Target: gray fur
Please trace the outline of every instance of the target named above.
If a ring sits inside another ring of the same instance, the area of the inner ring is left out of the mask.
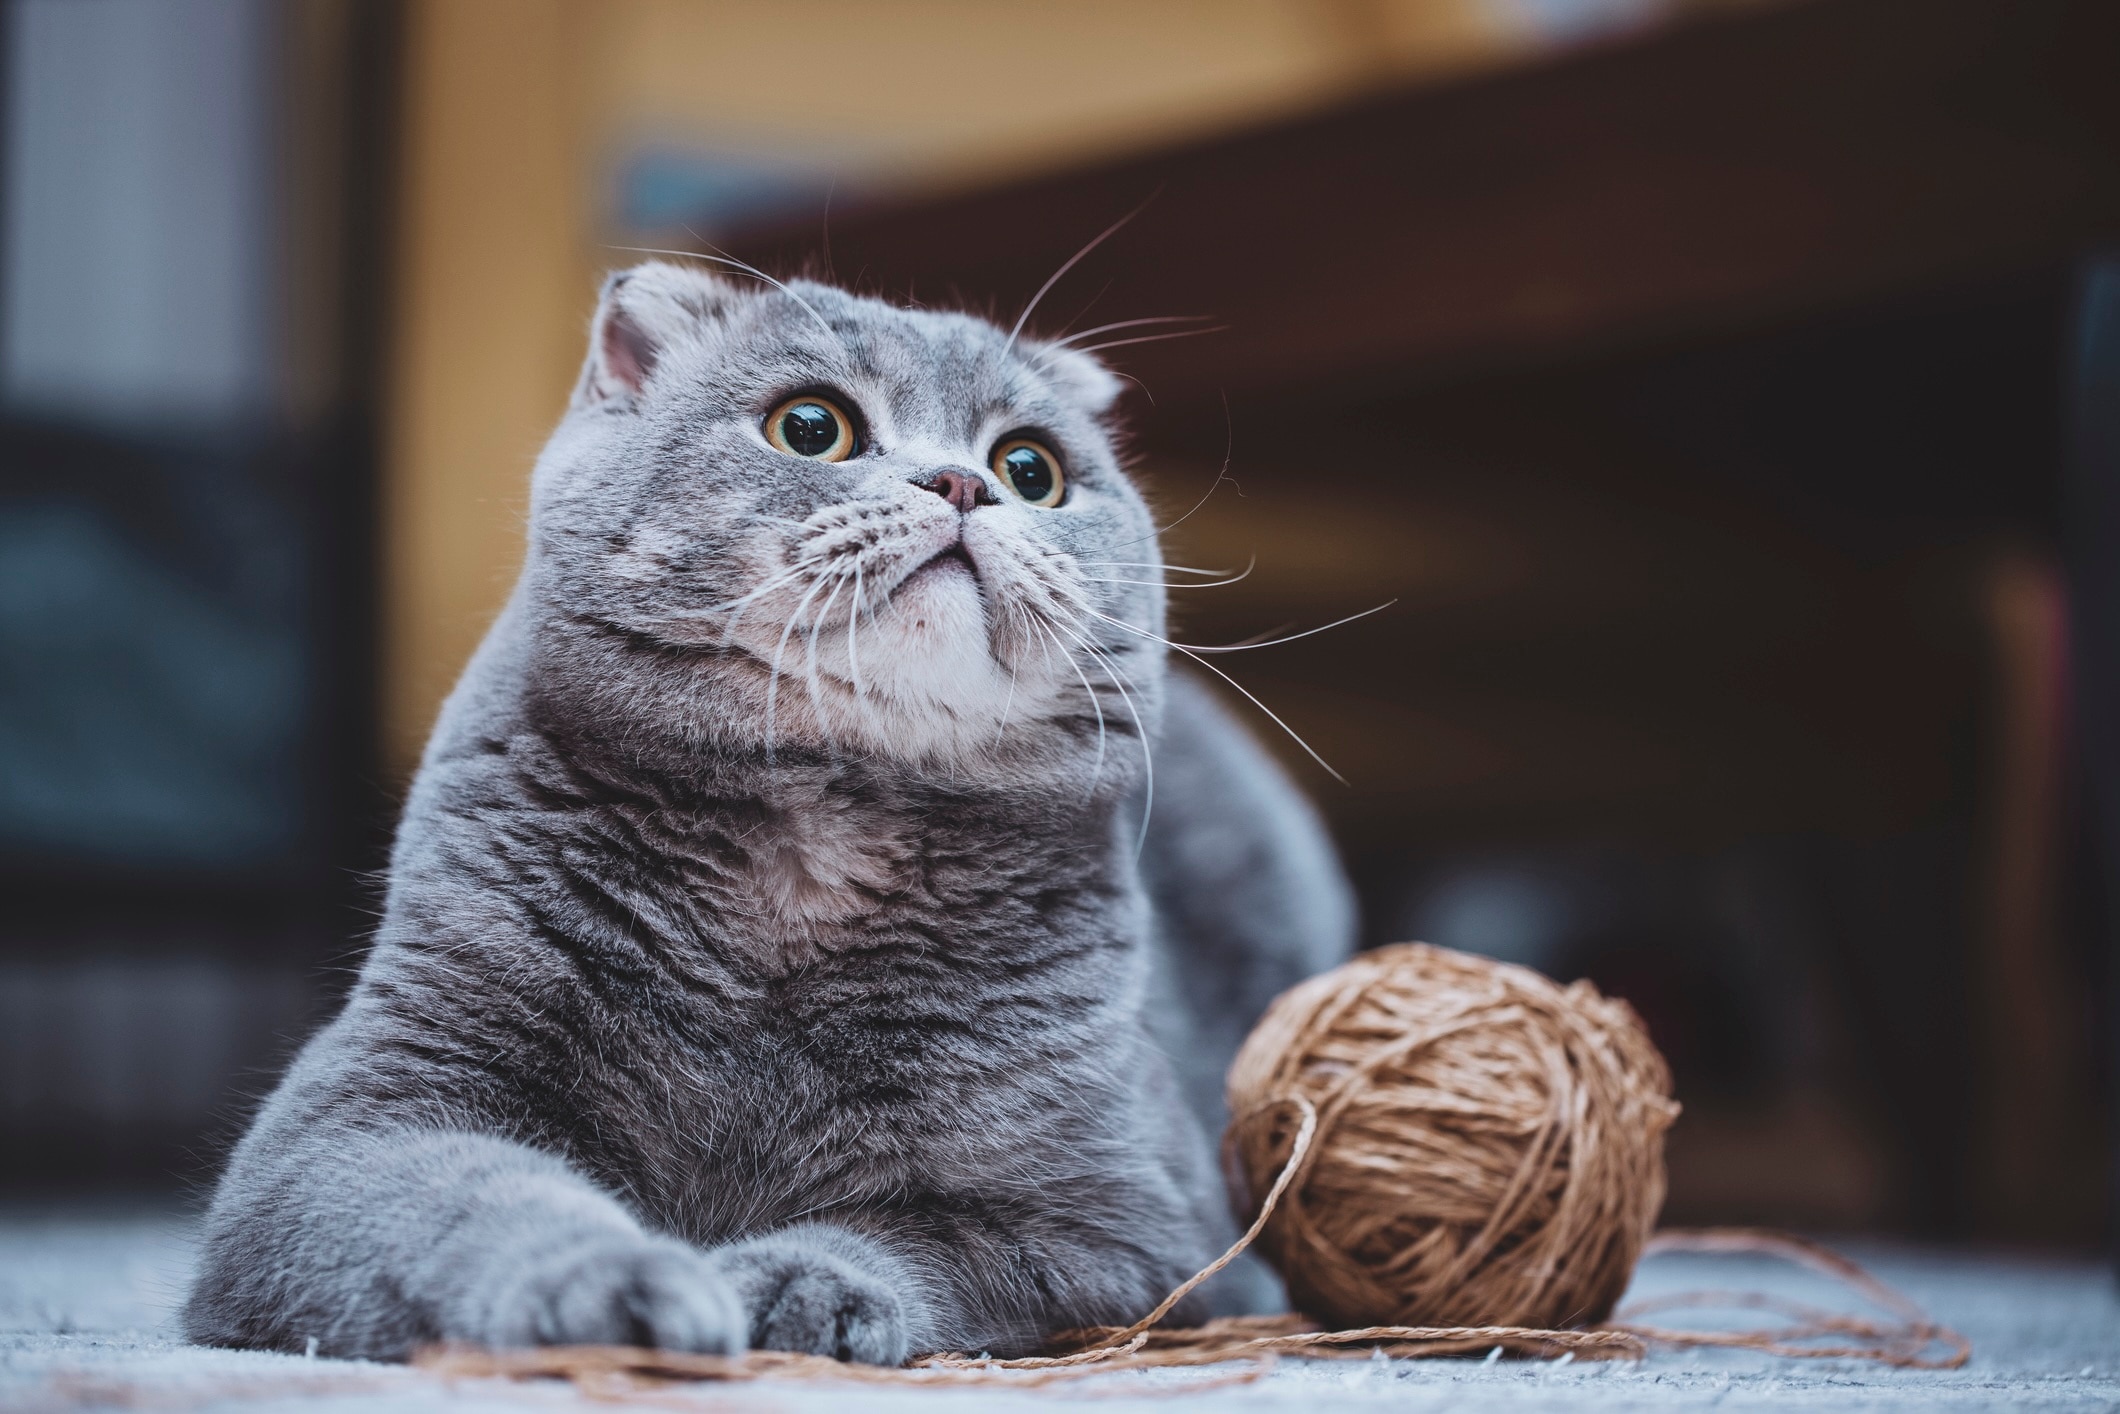
[[[529,551],[519,585],[443,711],[398,831],[383,922],[345,1011],[309,1043],[234,1154],[212,1207],[185,1326],[198,1341],[391,1358],[427,1343],[633,1342],[701,1352],[780,1347],[885,1363],[936,1349],[1024,1352],[1062,1328],[1133,1320],[1233,1235],[1209,1145],[1220,1067],[1270,995],[1348,948],[1348,893],[1312,815],[1260,752],[1195,685],[1165,676],[1161,579],[1156,542],[1146,507],[1120,467],[1104,422],[1117,382],[1088,356],[1005,336],[973,317],[901,310],[813,284],[761,290],[657,262],[611,280],[573,404],[534,472]],[[787,394],[834,388],[869,419],[870,450],[833,466],[776,452],[760,421]],[[985,468],[996,437],[1035,427],[1066,458],[1070,497],[1045,511],[1014,498]],[[963,512],[919,484],[944,467],[982,478],[996,502]],[[1181,1316],[1261,1300],[1238,1279]],[[959,536],[977,571],[922,566]],[[1150,759],[1157,773],[1153,827],[1137,857]]]

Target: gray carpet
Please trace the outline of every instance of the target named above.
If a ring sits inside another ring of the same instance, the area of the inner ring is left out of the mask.
[[[790,1411],[1030,1410],[1088,1398],[1115,1414],[1185,1405],[1257,1411],[1356,1408],[1453,1411],[1686,1407],[1863,1410],[2011,1408],[2120,1409],[2120,1305],[2107,1272],[2093,1264],[1863,1246],[1854,1254],[1973,1340],[1974,1361],[1959,1372],[1898,1371],[1854,1362],[1784,1360],[1748,1354],[1657,1352],[1640,1364],[1497,1360],[1318,1362],[1285,1360],[1258,1383],[1187,1395],[1182,1386],[1207,1376],[1191,1372],[1115,1375],[1059,1392],[976,1389],[948,1392],[773,1383],[689,1387],[661,1396],[660,1407]],[[117,1211],[0,1209],[0,1409],[296,1410],[314,1411],[568,1409],[599,1406],[558,1384],[446,1383],[404,1368],[190,1348],[175,1339],[170,1322],[190,1260],[189,1226],[182,1217]],[[1830,1286],[1767,1262],[1671,1256],[1644,1265],[1637,1292],[1699,1286],[1763,1289],[1846,1308],[1846,1298]]]

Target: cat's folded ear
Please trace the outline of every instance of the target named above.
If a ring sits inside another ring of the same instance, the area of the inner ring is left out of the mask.
[[[1032,356],[1034,362],[1063,395],[1095,416],[1101,416],[1110,410],[1123,390],[1122,380],[1093,355],[1060,345],[1046,344],[1037,348]]]
[[[719,317],[734,296],[730,285],[697,268],[661,261],[652,261],[607,276],[592,325],[588,353],[572,399],[575,407],[632,407],[659,363],[673,346],[700,333]]]

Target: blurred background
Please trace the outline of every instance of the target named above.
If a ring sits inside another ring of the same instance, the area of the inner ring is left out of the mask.
[[[1181,564],[1256,570],[1239,583],[1177,596],[1185,641],[1221,642],[1398,602],[1354,626],[1224,663],[1348,778],[1338,785],[1252,716],[1329,816],[1363,895],[1368,942],[1421,938],[1591,979],[1635,1002],[1673,1063],[1687,1114],[1671,1136],[1671,1220],[1767,1222],[2085,1250],[2108,1232],[2120,832],[2120,243],[2120,8],[2097,0],[1106,0],[6,0],[0,147],[0,1193],[193,1193],[292,1047],[345,986],[371,921],[393,810],[437,705],[507,589],[520,553],[527,471],[573,380],[599,274],[644,247],[724,251],[900,299],[1013,314],[1072,254],[1130,210],[1139,213],[1045,295],[1035,329],[1201,315],[1216,333],[1107,350],[1130,377],[1133,444]]]

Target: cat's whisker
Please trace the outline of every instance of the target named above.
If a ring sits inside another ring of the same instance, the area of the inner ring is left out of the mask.
[[[723,626],[719,647],[725,651],[731,646],[742,618],[752,604],[800,577],[805,572],[802,566],[794,566],[779,572],[745,595],[725,605],[709,606],[701,612],[709,614],[729,613]]]
[[[1184,654],[1232,686],[1279,728],[1317,764],[1337,781],[1344,785],[1349,784],[1344,777],[1334,768],[1291,727],[1239,682],[1200,653],[1118,619],[1090,610],[1095,617],[1129,632]]]
[[[746,605],[769,594],[794,579],[808,572],[809,566],[798,563],[776,572],[751,590],[735,599],[705,606],[701,609],[701,613],[716,614],[740,609]]]
[[[1065,347],[1100,334],[1130,328],[1163,324],[1208,322],[1215,317],[1207,315],[1188,315],[1184,316],[1159,316],[1129,319],[1109,323],[1077,332],[1067,336],[1043,341],[1050,347]]]
[[[859,668],[857,645],[858,627],[864,604],[863,572],[861,563],[858,558],[853,565],[853,593],[847,628],[847,651],[850,681],[857,700],[864,699],[866,695]]]
[[[1011,352],[1025,325],[1044,297],[1072,268],[1132,220],[1155,199],[1160,189],[1080,248],[1045,281],[1022,311],[1011,330],[1002,350],[1004,358]]]
[[[1010,664],[1009,687],[1004,703],[1004,708],[997,722],[995,737],[997,743],[1005,737],[1017,691],[1020,672],[1020,665],[1012,655]]]
[[[1226,569],[1209,569],[1175,565],[1163,562],[1132,562],[1075,560],[1077,567],[1092,568],[1115,568],[1148,569],[1205,576],[1222,576],[1234,573]],[[1253,554],[1245,570],[1237,573],[1248,574],[1258,558]]]
[[[744,609],[791,583],[818,572],[818,566],[811,562],[799,561],[775,573],[748,592],[732,600],[705,606],[690,615],[682,616],[732,614],[725,626],[721,646],[726,648],[731,641]]]
[[[1025,637],[1029,636],[1028,631],[1036,631],[1041,635],[1038,643],[1041,660],[1046,667],[1050,668],[1056,650],[1063,651],[1057,641],[1046,629],[1047,617],[1030,604],[1005,599],[1004,608],[1011,622],[1026,628]],[[1003,729],[1011,718],[1022,664],[1018,661],[1011,661],[1009,694],[997,726],[997,742]]]
[[[1376,614],[1395,605],[1399,600],[1394,599],[1318,627],[1276,638],[1244,641],[1223,645],[1184,645],[1170,642],[1168,646],[1195,653],[1223,653],[1277,646],[1312,636]]]
[[[1070,334],[1075,323],[1089,314],[1109,291],[1116,277],[1109,277],[1100,287],[1096,294],[1078,309],[1065,325],[1055,331],[1054,338]]]
[[[866,604],[863,561],[857,557],[854,562],[854,599],[850,610],[847,628],[847,646],[850,678],[858,708],[871,733],[872,742],[886,740],[889,732],[880,723],[877,704],[869,694],[859,672],[857,640],[859,624],[866,609],[872,625],[875,621],[875,609]]]
[[[770,285],[784,293],[806,312],[836,342],[844,343],[840,335],[819,312],[784,282],[748,263],[723,253],[712,254],[674,249],[618,246],[611,248],[636,253],[663,255],[706,262],[733,269]],[[685,232],[712,250],[719,250],[686,226]]]
[[[839,752],[836,740],[831,732],[818,675],[817,660],[817,645],[819,633],[823,630],[841,591],[847,584],[845,569],[833,572],[831,591],[813,617],[805,635],[807,640],[805,676],[808,692],[819,730],[824,734],[829,754],[836,764]]]
[[[1144,381],[1135,375],[1116,368],[1107,368],[1107,372],[1134,384],[1153,407],[1157,406],[1152,391]]]
[[[1152,528],[1149,534],[1108,548],[1119,551],[1154,539],[1183,523],[1205,506],[1217,489],[1226,482],[1235,486],[1235,480],[1229,477],[1228,470],[1233,450],[1233,442],[1225,451],[1225,457],[1215,479],[1195,504],[1173,521]],[[1227,412],[1225,401],[1225,417]]]
[[[1102,343],[1081,346],[1073,351],[1086,354],[1093,354],[1120,347],[1186,338],[1226,331],[1231,325],[1212,325],[1204,328],[1173,331],[1106,341]]]
[[[1221,587],[1242,581],[1243,575],[1216,581],[1171,582],[1154,580],[1090,577],[1084,576],[1084,583],[1155,587],[1170,590]]]
[[[770,662],[764,729],[766,759],[769,766],[774,763],[774,734],[778,687],[785,650],[806,607],[826,581],[819,575],[796,604],[789,616]]]
[[[1107,727],[1099,696],[1080,664],[1053,632],[1052,627],[1039,618],[1033,617],[1030,621],[1048,636],[1064,659],[1075,672],[1085,689],[1096,717],[1098,732],[1096,755],[1085,799],[1093,797],[1097,783],[1101,780],[1102,769],[1106,748]]]
[[[1144,767],[1144,804],[1136,851],[1137,862],[1144,852],[1153,810],[1155,789],[1152,744],[1129,688],[1130,681],[1118,668],[1110,655],[1102,651],[1077,629],[1061,625],[1094,659],[1102,663],[1132,718],[1142,747]]]

